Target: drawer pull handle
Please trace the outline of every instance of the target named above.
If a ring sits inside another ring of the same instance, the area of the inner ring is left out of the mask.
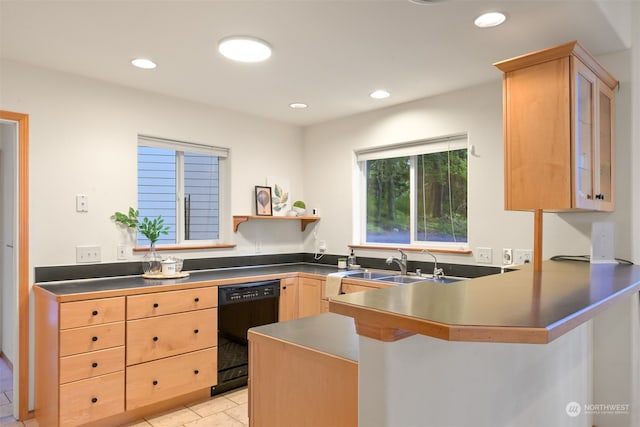
[[[154,336],[153,339],[154,343],[156,340],[157,342],[159,338],[156,336]]]
[[[158,308],[159,306],[159,304],[158,303],[154,303],[153,306],[154,308]]]
[[[92,339],[93,343],[94,342],[98,341],[98,337],[97,336],[93,336]]]
[[[98,314],[98,312],[99,311],[96,310],[92,311],[92,315],[95,316],[99,315]]]
[[[199,333],[199,329],[195,329],[194,332],[194,334],[198,334]]]
[[[197,375],[199,374],[199,370],[195,369],[197,370],[194,370],[194,374]]]
[[[158,381],[157,380],[153,380],[152,384],[154,385],[154,386],[158,384]]]
[[[98,363],[97,362],[93,362],[92,365],[93,369],[94,368],[98,367]]]
[[[197,296],[194,300],[196,303],[199,302],[199,298]]]
[[[92,403],[97,403],[98,399],[97,397],[93,397],[91,400]]]

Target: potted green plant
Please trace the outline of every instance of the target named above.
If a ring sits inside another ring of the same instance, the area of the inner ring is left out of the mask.
[[[143,261],[143,271],[146,273],[156,274],[160,272],[161,266],[161,258],[156,251],[155,245],[161,235],[167,235],[169,231],[169,227],[164,225],[164,221],[161,215],[152,219],[144,217],[141,221],[139,217],[139,211],[129,206],[128,213],[116,212],[110,218],[117,223],[138,231],[148,239],[150,243],[150,249]]]
[[[296,200],[293,204],[293,209],[298,215],[302,215],[304,214],[306,210],[306,206],[305,202],[300,200]]]

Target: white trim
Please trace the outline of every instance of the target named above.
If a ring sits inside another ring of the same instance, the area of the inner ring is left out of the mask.
[[[386,145],[368,148],[354,151],[358,162],[373,160],[402,157],[440,152],[467,148],[468,144],[468,135],[465,133],[431,139],[412,141],[403,143]]]
[[[220,158],[228,158],[230,149],[224,147],[210,146],[210,145],[187,142],[138,134],[138,145],[143,141],[143,146],[145,142],[152,146],[158,148],[162,148],[175,150],[179,146],[183,151],[216,156]]]

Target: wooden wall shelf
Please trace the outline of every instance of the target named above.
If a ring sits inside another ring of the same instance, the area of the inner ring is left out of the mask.
[[[234,232],[238,232],[238,227],[241,223],[256,219],[265,220],[296,220],[300,221],[301,227],[301,231],[304,232],[308,224],[318,221],[321,217],[311,216],[268,216],[246,215],[233,215],[233,228]]]

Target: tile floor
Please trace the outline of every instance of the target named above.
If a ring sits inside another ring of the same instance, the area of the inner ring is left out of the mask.
[[[125,426],[129,427],[243,427],[248,426],[248,388],[242,388],[187,406],[180,407],[175,410],[153,415]],[[12,400],[13,396],[12,387],[12,373],[1,358],[0,361],[0,427],[39,427],[35,420],[28,420],[24,423],[15,420],[13,416]]]

